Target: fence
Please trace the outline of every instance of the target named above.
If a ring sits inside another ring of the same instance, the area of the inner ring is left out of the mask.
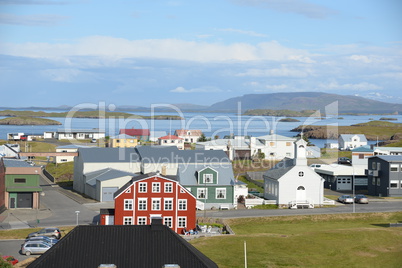
[[[55,178],[45,169],[43,167],[42,172],[43,170],[43,175],[47,178],[52,182],[54,183],[55,182]]]

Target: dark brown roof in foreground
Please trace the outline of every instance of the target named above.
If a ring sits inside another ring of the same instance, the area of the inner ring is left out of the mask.
[[[169,228],[161,223],[161,218],[157,224],[147,225],[138,225],[78,226],[74,229],[44,254],[28,266],[29,268],[38,267],[55,267],[59,268],[84,267],[97,267],[102,264],[115,264],[117,268],[134,267],[155,267],[160,268],[167,264],[177,264],[181,267],[189,267],[193,268],[202,267],[218,267],[215,263]]]

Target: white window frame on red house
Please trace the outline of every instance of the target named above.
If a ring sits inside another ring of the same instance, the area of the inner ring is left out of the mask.
[[[178,202],[178,210],[184,211],[187,210],[187,199],[179,199]]]
[[[152,201],[151,206],[151,210],[156,211],[162,210],[161,209],[161,198],[152,198],[151,201],[152,199],[151,203]]]
[[[147,191],[147,183],[145,182],[140,182],[139,185],[139,192],[142,193],[146,193]]]
[[[178,217],[178,227],[181,228],[185,228],[187,225],[187,217]]]
[[[137,220],[137,224],[140,225],[146,225],[147,223],[147,217],[138,217]]]
[[[164,210],[170,211],[173,210],[173,198],[164,198]]]
[[[160,182],[152,182],[152,193],[160,193]]]
[[[141,211],[147,210],[147,198],[138,198],[138,210]]]
[[[165,190],[164,188],[165,193],[172,193],[173,191],[173,183],[171,182],[166,182],[165,184],[164,182]]]
[[[124,209],[125,211],[129,210],[133,210],[133,199],[124,199]]]
[[[133,217],[123,217],[123,225],[133,225]]]
[[[164,225],[166,225],[170,228],[172,228],[173,224],[173,218],[171,217],[164,217],[163,219]]]

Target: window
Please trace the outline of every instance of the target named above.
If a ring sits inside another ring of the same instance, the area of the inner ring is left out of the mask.
[[[160,191],[160,183],[158,182],[153,182],[152,185],[152,192],[155,193],[159,193]]]
[[[179,199],[178,204],[178,210],[187,210],[187,200],[185,199]]]
[[[138,210],[147,210],[147,199],[145,198],[139,198],[138,201]]]
[[[275,146],[275,142],[270,142],[270,146]]]
[[[216,199],[226,199],[226,188],[217,188],[216,191]]]
[[[166,197],[164,200],[164,210],[173,210],[173,199],[171,198],[167,199]]]
[[[372,162],[372,169],[375,170],[376,168],[376,162]]]
[[[165,193],[172,193],[173,191],[173,183],[169,182],[164,184],[165,188]]]
[[[124,210],[133,210],[133,200],[131,199],[125,199],[124,202]]]
[[[186,227],[186,217],[178,217],[178,226],[179,228],[183,228]]]
[[[377,186],[380,186],[380,180],[381,179],[377,178]]]
[[[286,142],[286,146],[291,146],[293,144],[290,142]]]
[[[197,198],[200,199],[206,199],[207,197],[207,193],[206,188],[198,188],[197,191]]]
[[[390,167],[390,171],[393,172],[398,172],[399,169],[399,165],[397,164],[391,164]]]
[[[398,181],[396,180],[391,180],[390,183],[390,188],[394,188],[392,189],[398,188]]]
[[[67,159],[62,159],[59,161],[63,162],[67,162]]]
[[[120,140],[118,139],[117,138],[116,143],[120,143]]]
[[[364,159],[364,154],[359,154],[359,159]]]
[[[14,183],[26,183],[26,178],[15,178],[14,181]]]
[[[272,151],[269,155],[273,157],[275,156],[275,153],[273,152]]]
[[[298,175],[300,176],[298,177],[303,177],[304,176],[304,172],[303,171],[299,171]]]
[[[291,153],[287,152],[286,155],[286,157],[291,157]]]
[[[306,189],[302,186],[300,186],[296,189],[299,190],[304,190]]]
[[[213,174],[203,174],[203,183],[213,183]]]
[[[160,198],[152,198],[152,210],[160,210],[160,200],[161,202]]]
[[[145,217],[138,217],[137,220],[138,225],[146,225],[147,223],[147,218]]]
[[[146,193],[147,191],[147,183],[145,182],[140,182],[139,185],[139,192],[142,193]]]
[[[126,193],[131,193],[131,188],[128,188],[126,191]]]
[[[123,225],[133,225],[133,218],[131,217],[123,217]]]
[[[167,227],[172,228],[173,224],[172,226],[172,217],[164,217],[164,225],[169,226]]]

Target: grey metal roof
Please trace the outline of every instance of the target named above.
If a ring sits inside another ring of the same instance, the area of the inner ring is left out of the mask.
[[[110,168],[105,168],[107,169],[103,169],[91,172],[85,174],[86,178],[86,183],[93,186],[96,185],[97,180],[98,181],[105,181],[109,180],[126,176],[133,176],[131,177],[137,176],[136,174],[119,170],[114,169]]]
[[[250,139],[238,138],[234,139],[217,139],[209,141],[203,142],[197,142],[196,144],[200,145],[209,146],[227,146],[229,143],[230,141],[230,145],[234,147],[233,148],[237,149],[241,148],[248,149],[250,144]]]
[[[146,159],[156,161],[163,159],[165,163],[168,162],[174,162],[175,157],[179,151],[177,147],[175,146],[157,146],[151,145],[153,146],[138,146],[137,145],[136,150],[141,158],[142,159]]]
[[[96,146],[90,146],[82,145],[72,144],[68,144],[70,145],[65,145],[56,147],[56,149],[71,149],[86,148],[96,148]]]
[[[341,138],[345,141],[347,142],[351,142],[353,137],[356,136],[358,136],[359,137],[361,142],[367,142],[367,140],[364,134],[341,134],[340,137]]]
[[[78,148],[79,156],[84,160],[82,161],[89,163],[102,163],[131,162],[140,162],[140,158],[137,151],[133,148]]]
[[[218,175],[218,183],[213,185],[219,185],[223,186],[234,185],[234,176],[232,166],[231,164],[215,164],[217,165],[211,164],[180,164],[178,168],[178,180],[182,186],[191,186],[198,185],[197,180],[198,172],[206,168],[211,168],[217,171]]]
[[[377,157],[388,162],[402,162],[402,155],[378,155],[375,157]]]
[[[213,268],[218,266],[211,260],[168,227],[162,224],[162,219],[159,219],[150,225],[108,225],[104,226],[100,225],[80,225],[75,228],[46,252],[28,266],[32,268],[47,267],[67,268],[76,267],[98,267],[102,264],[114,264],[117,268],[136,267],[162,268],[166,264],[177,264],[181,267],[202,268]]]
[[[373,152],[374,150],[369,147],[371,146],[367,145],[363,145],[363,146],[358,147],[351,150],[353,152]]]
[[[295,166],[295,162],[294,159],[286,158],[285,159],[279,162],[272,168],[264,173],[263,177],[265,178],[266,177],[271,179],[278,180]]]
[[[109,138],[112,139],[136,139],[135,137],[125,134],[121,134],[117,135]]]
[[[3,157],[4,165],[7,167],[33,167],[30,164],[25,161],[14,159],[4,159]]]
[[[231,163],[231,162],[229,158],[226,153],[222,150],[182,150],[178,152],[179,162],[180,163]]]
[[[256,137],[257,139],[269,141],[296,141],[297,139],[298,138],[283,136],[284,135],[273,134],[271,135],[267,135]]]

